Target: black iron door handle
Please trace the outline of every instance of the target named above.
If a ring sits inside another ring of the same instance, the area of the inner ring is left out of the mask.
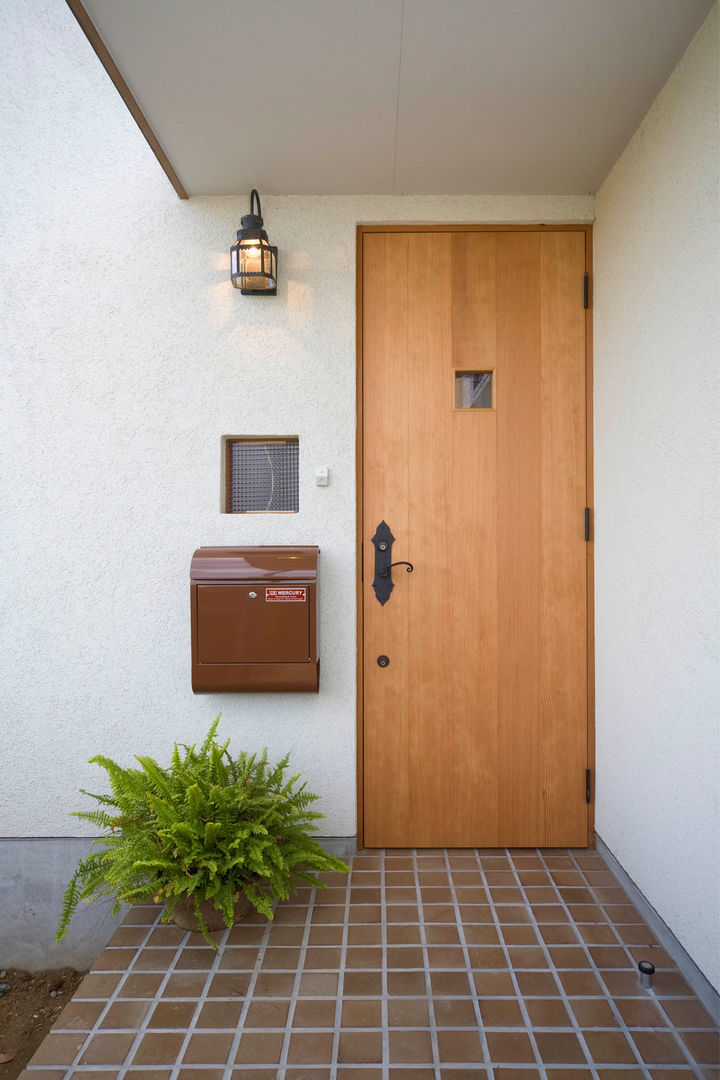
[[[400,565],[404,565],[408,568],[406,572],[409,573],[413,572],[414,568],[413,564],[409,562],[405,561],[398,561],[389,564],[385,569],[379,572],[381,577],[387,577],[389,574],[392,567]]]
[[[372,585],[379,603],[383,605],[387,602],[394,587],[391,572],[392,567],[398,565],[405,565],[409,574],[415,569],[411,563],[404,561],[392,563],[391,551],[394,538],[387,523],[383,520],[378,526],[372,539],[375,549],[375,573]]]

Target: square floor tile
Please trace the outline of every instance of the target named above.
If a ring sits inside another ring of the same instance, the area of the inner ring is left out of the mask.
[[[346,969],[379,969],[382,965],[382,949],[372,947],[357,947],[349,946],[346,951],[345,964]],[[388,961],[388,966],[418,966],[408,962],[404,964],[393,964]],[[323,966],[330,967],[334,965],[326,962]],[[404,953],[410,950],[399,950]],[[326,950],[326,952],[334,952],[334,950]],[[340,955],[338,950],[338,965]]]
[[[72,1063],[83,1045],[87,1036],[85,1031],[71,1034],[59,1034],[51,1033],[43,1042],[28,1063],[33,1066],[66,1066]]]
[[[706,1065],[717,1065],[720,1061],[720,1034],[716,1031],[681,1031],[681,1038],[697,1064]]]
[[[68,1003],[56,1022],[55,1031],[65,1031],[69,1030],[80,1031],[87,1031],[93,1027],[105,1007],[105,1002],[99,1001],[86,1001],[74,999]]]
[[[207,993],[207,997],[225,997],[232,998],[243,996],[248,990],[250,983],[250,972],[233,973],[224,972],[213,975]],[[291,989],[293,980],[293,975],[274,976],[278,981],[270,988],[267,981],[274,977],[261,974],[258,978],[255,992],[260,994],[265,993],[281,996],[282,992],[281,986],[285,986],[288,995]],[[179,993],[179,988],[176,984],[173,992],[180,996],[187,996]],[[202,983],[202,977],[195,976]]]
[[[660,1065],[671,1064],[687,1064],[687,1059],[679,1043],[669,1031],[654,1031],[632,1030],[631,1035],[644,1061],[648,1064]]]
[[[378,997],[382,992],[382,975],[380,971],[354,971],[356,972],[345,972],[343,987],[344,996],[363,996]]]
[[[186,1001],[161,1000],[154,1008],[147,1025],[148,1029],[187,1029],[191,1024],[197,1005],[195,1001]],[[125,1005],[135,1005],[135,1001],[125,1003],[118,1003],[118,1007]],[[111,1010],[116,1007],[112,1005]]]
[[[330,1062],[332,1054],[333,1033],[310,1033],[300,1032],[291,1034],[288,1053],[288,1062],[292,1064],[314,1064],[321,1065]]]
[[[342,1006],[341,1023],[344,1028],[380,1028],[382,1024],[382,1004],[380,1000],[370,1000],[358,998],[345,1000]]]
[[[488,1032],[486,1037],[491,1061],[499,1063],[520,1063],[535,1064],[535,1056],[528,1034],[517,1032]]]
[[[335,998],[321,999],[308,998],[297,1000],[293,1015],[292,1026],[296,1028],[330,1028],[334,1026],[337,1002]]]
[[[89,973],[82,981],[75,995],[76,999],[101,998],[107,998],[115,991],[122,977],[121,974],[97,973]]]
[[[589,998],[570,998],[569,1004],[577,1022],[582,1028],[614,1028],[619,1026],[618,1021],[607,999]]]
[[[135,1038],[135,1033],[101,1033],[94,1034],[80,1056],[79,1065],[122,1065],[126,1058]]]
[[[290,1002],[284,999],[260,999],[251,1001],[245,1019],[245,1029],[264,1028],[284,1028],[288,1018]],[[216,1004],[221,1005],[231,1004],[242,1007],[242,1003],[232,1003],[222,1002]]]
[[[324,997],[336,995],[338,986],[338,972],[311,971],[303,973],[300,980],[299,995],[303,997]],[[365,973],[351,973],[346,975],[346,979],[355,974],[367,974]]]
[[[184,1033],[169,1033],[153,1032],[144,1035],[134,1054],[132,1061],[132,1065],[173,1065],[179,1055],[184,1039]]]
[[[479,1064],[483,1062],[483,1055],[480,1037],[478,1031],[440,1030],[437,1034],[439,1058],[441,1062],[471,1062]]]
[[[225,1065],[230,1051],[234,1035],[230,1032],[194,1033],[190,1039],[183,1055],[182,1061],[183,1065]]]
[[[218,1000],[206,1002],[202,1008],[196,1024],[197,1028],[228,1029],[235,1029],[239,1021],[243,1007],[243,1000],[229,1001]],[[273,1005],[280,1004],[273,1001]],[[275,1026],[269,1024],[261,1026]]]
[[[572,1027],[572,1021],[564,1004],[560,998],[552,998],[546,999],[540,998],[538,999],[526,999],[525,1004],[531,1024],[535,1027]]]
[[[626,1025],[631,1028],[640,1027],[663,1028],[667,1023],[661,1011],[652,1000],[641,998],[615,998],[614,1003]]]
[[[338,1048],[338,1061],[345,1063],[374,1063],[382,1061],[382,1034],[381,1030],[365,1031],[353,1031],[343,1030],[340,1034]]]
[[[473,1000],[468,998],[450,998],[446,999],[440,998],[434,998],[433,1005],[435,1023],[438,1028],[471,1027],[477,1027],[477,1017]],[[427,1008],[425,1007],[425,1015],[427,1018]],[[512,1001],[507,1003],[511,1005]]]
[[[162,992],[162,998],[198,998],[203,991],[207,977],[204,973],[171,973]],[[228,980],[232,980],[233,987],[240,976],[225,976],[220,977],[216,975],[217,985],[213,979],[208,992],[208,996],[214,996],[213,990],[214,986],[218,991],[218,996],[233,996],[223,992],[228,985]],[[162,977],[158,975],[147,974],[143,975],[130,976],[123,989],[129,984],[132,979],[157,979],[159,987]],[[143,995],[136,995],[131,992],[126,996],[145,996]],[[244,982],[245,988],[249,983],[249,977]]]
[[[260,1064],[271,1063],[275,1064],[279,1062],[283,1041],[283,1032],[245,1032],[241,1036],[235,1060],[236,1064]]]
[[[429,1024],[428,1004],[426,999],[397,997],[389,999],[387,1005],[388,1027],[423,1027]]]
[[[577,1036],[573,1033],[561,1032],[544,1032],[536,1031],[535,1036],[536,1043],[543,1062],[548,1063],[584,1063],[586,1058]]]
[[[672,1023],[679,1028],[715,1028],[716,1026],[709,1014],[697,999],[667,999],[662,1002],[662,1007]]]
[[[391,1030],[388,1035],[390,1060],[391,1064],[404,1065],[419,1063],[431,1063],[433,1059],[432,1046],[429,1032],[421,1030]]]
[[[387,976],[387,984],[388,994],[395,996],[413,996],[424,995],[426,991],[425,975],[423,971],[388,971]],[[468,976],[463,976],[466,983]],[[380,979],[380,972],[377,977]]]
[[[519,970],[514,974],[521,994],[526,996],[551,997],[560,996],[560,992],[554,976],[549,972],[536,972]]]
[[[479,1008],[483,1026],[487,1028],[504,1028],[525,1027],[525,1022],[517,999],[502,998],[498,999],[484,998],[479,1001]]]
[[[618,1031],[594,1031],[584,1030],[583,1034],[590,1053],[594,1061],[600,1064],[634,1064],[637,1060],[632,1048],[625,1035]]]
[[[478,971],[473,973],[473,980],[478,996],[515,996],[515,987],[510,973],[490,971]]]

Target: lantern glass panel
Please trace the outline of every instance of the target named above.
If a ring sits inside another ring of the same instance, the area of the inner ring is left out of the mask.
[[[260,240],[246,240],[237,248],[238,267],[241,288],[257,291],[264,291],[275,287],[275,263],[274,254],[270,249],[268,245]]]

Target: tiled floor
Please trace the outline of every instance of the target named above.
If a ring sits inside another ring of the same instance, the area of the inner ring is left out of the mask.
[[[720,1077],[717,1029],[600,858],[590,851],[395,851],[358,853],[349,876],[327,875],[327,891],[303,890],[292,903],[280,905],[271,924],[256,916],[219,935],[220,951],[213,952],[200,937],[159,922],[160,908],[133,908],[24,1074],[22,1080],[115,1080],[292,1080],[438,1080],[546,1078],[550,1080],[678,1080],[685,1076],[713,1080]],[[640,987],[636,966],[642,958],[653,960],[657,970],[652,991]]]

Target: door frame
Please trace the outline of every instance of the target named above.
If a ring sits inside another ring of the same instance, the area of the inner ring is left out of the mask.
[[[356,235],[356,556],[359,569],[356,575],[357,614],[357,845],[360,850],[364,845],[364,604],[363,559],[363,501],[364,495],[363,448],[363,236],[370,233],[465,232],[483,232],[572,231],[585,233],[585,271],[588,276],[588,305],[585,312],[586,379],[586,504],[590,509],[589,539],[586,545],[587,673],[587,767],[591,780],[591,798],[587,808],[588,848],[594,848],[595,768],[595,676],[594,653],[594,514],[593,481],[593,370],[592,362],[593,332],[592,316],[593,304],[592,246],[593,230],[592,224],[433,224],[357,225]]]

